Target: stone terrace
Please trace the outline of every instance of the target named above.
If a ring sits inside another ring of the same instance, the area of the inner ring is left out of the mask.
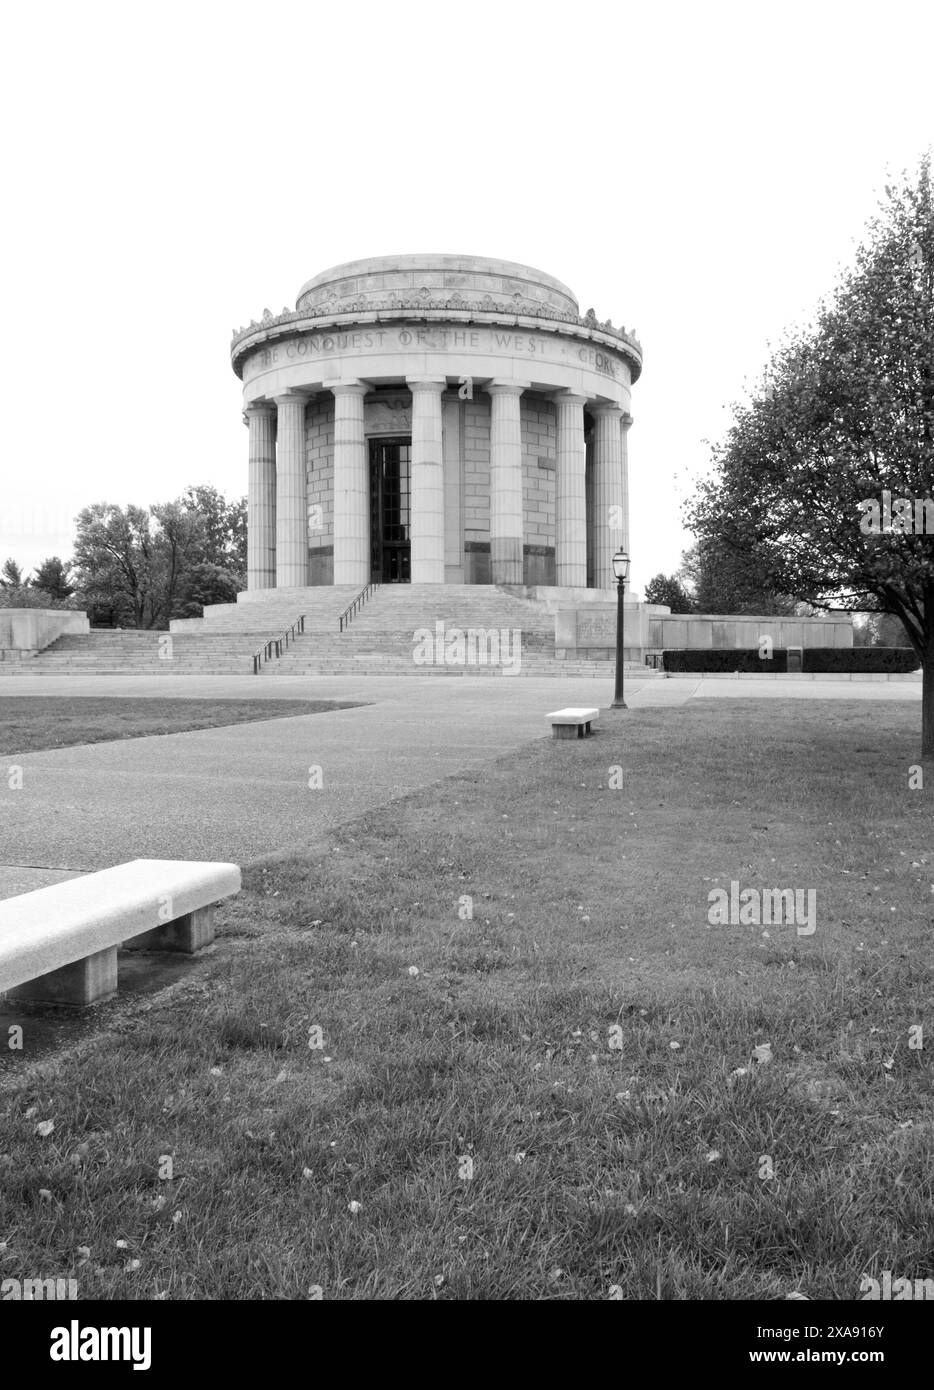
[[[250,673],[254,653],[304,615],[305,630],[281,657],[265,664],[260,677],[319,674],[502,675],[503,664],[416,664],[414,635],[420,630],[435,634],[440,622],[446,631],[480,629],[509,635],[507,651],[515,653],[513,633],[518,633],[519,675],[608,676],[613,672],[607,660],[560,661],[555,655],[554,617],[541,605],[492,585],[381,585],[341,634],[338,619],[359,592],[352,586],[266,590],[235,604],[209,606],[203,618],[174,621],[172,633],[97,630],[85,635],[63,635],[33,660],[10,666],[8,674],[26,676],[66,674],[146,674],[161,675]]]

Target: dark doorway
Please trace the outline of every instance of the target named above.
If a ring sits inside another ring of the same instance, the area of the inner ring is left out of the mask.
[[[371,579],[385,583],[410,583],[410,477],[411,443],[409,438],[371,439],[369,449],[370,468],[371,540]]]

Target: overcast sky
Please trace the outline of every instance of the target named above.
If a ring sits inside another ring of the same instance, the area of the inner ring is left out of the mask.
[[[0,551],[30,568],[50,554],[70,555],[75,513],[91,501],[152,504],[203,481],[235,496],[246,491],[247,438],[228,350],[231,329],[293,302],[302,283],[325,267],[359,257],[434,250],[502,257],[536,266],[569,284],[582,306],[638,332],[645,354],[644,376],[634,389],[630,441],[633,587],[676,567],[686,544],[679,504],[742,393],[787,325],[805,320],[848,259],[890,171],[912,165],[934,137],[934,7],[927,1],[705,4],[535,3],[408,4],[220,3],[21,3],[4,11],[3,118],[3,459]]]

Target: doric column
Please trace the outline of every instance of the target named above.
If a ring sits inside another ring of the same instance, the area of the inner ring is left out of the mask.
[[[523,555],[523,506],[520,398],[528,383],[493,381],[486,388],[491,398],[490,488],[490,530],[492,583],[522,585],[524,576]]]
[[[291,392],[274,398],[278,411],[277,430],[276,499],[276,587],[304,587],[307,583],[307,527],[305,449],[305,407],[308,397],[305,393]]]
[[[333,384],[331,388],[335,399],[334,436],[334,584],[351,584],[362,587],[370,580],[369,494],[368,464],[364,428],[364,398],[369,388],[363,381],[351,380]]]
[[[407,383],[412,393],[411,501],[411,582],[444,584],[445,571],[444,554],[444,504],[442,446],[442,420],[441,397],[446,385],[444,379],[408,378]]]
[[[587,553],[585,481],[585,448],[583,408],[587,398],[567,390],[556,394],[557,420],[556,502],[555,509],[556,543],[555,554],[556,584],[585,588]]]
[[[622,490],[622,503],[623,507],[622,522],[622,545],[631,558],[629,506],[629,473],[628,450],[628,431],[632,424],[632,416],[625,412],[621,419]]]
[[[607,404],[591,407],[595,422],[593,472],[594,541],[594,587],[610,589],[616,586],[611,558],[623,540],[623,487],[621,418],[623,413],[620,407]]]
[[[249,590],[274,588],[276,584],[276,484],[275,411],[270,404],[258,403],[247,407],[243,415],[249,429],[248,500],[247,534],[248,564],[247,586]]]

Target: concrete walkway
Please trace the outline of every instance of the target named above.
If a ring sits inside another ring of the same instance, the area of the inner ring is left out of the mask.
[[[218,677],[80,677],[12,681],[0,685],[0,719],[3,696],[101,695],[176,698],[356,698],[372,702],[359,708],[181,733],[4,756],[0,769],[0,898],[137,857],[232,860],[242,865],[259,856],[314,844],[333,826],[459,771],[481,765],[536,737],[550,736],[544,713],[569,702],[607,703],[613,693],[602,682],[488,678],[280,678]],[[22,767],[22,790],[9,788],[9,766]],[[309,787],[312,768],[320,768],[321,788]]]
[[[333,826],[462,770],[478,767],[537,737],[550,737],[545,712],[571,703],[607,707],[613,695],[610,682],[598,679],[411,677],[365,677],[352,675],[316,678],[96,676],[0,681],[0,708],[6,696],[90,696],[186,698],[314,698],[367,700],[364,707],[255,723],[2,757],[0,770],[0,898],[137,857],[231,860],[242,865],[262,855],[313,845]],[[626,697],[632,707],[680,705],[694,698],[920,699],[920,687],[906,684],[652,679],[628,683]],[[22,766],[22,790],[9,788],[8,766]],[[308,786],[311,768],[320,768],[321,788]]]
[[[70,675],[0,679],[0,702],[4,696],[66,696],[271,699],[345,699],[379,701],[425,697],[414,691],[436,690],[441,701],[474,691],[487,690],[496,704],[502,696],[511,709],[527,703],[522,692],[536,705],[544,698],[548,709],[575,702],[607,707],[613,696],[613,680],[600,678],[504,677],[404,677],[348,674],[326,676],[178,675]],[[635,705],[681,704],[693,698],[714,698],[921,699],[921,681],[832,680],[790,678],[736,679],[732,677],[699,676],[680,678],[626,678],[626,699]]]

